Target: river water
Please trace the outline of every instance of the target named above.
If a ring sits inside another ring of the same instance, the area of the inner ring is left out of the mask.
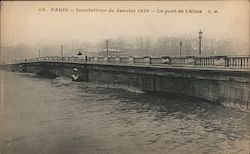
[[[249,121],[247,124],[247,119],[249,119],[249,112],[213,104],[198,99],[181,97],[166,95],[156,95],[125,87],[83,82],[79,83],[72,82],[69,78],[63,78],[51,79],[39,78],[33,74],[12,72],[1,72],[0,134],[0,153],[3,154],[153,154],[178,153],[182,154],[187,153],[222,153],[249,154]]]

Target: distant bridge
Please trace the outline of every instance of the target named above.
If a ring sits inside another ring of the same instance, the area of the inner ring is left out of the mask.
[[[250,56],[218,56],[202,57],[187,56],[183,57],[43,57],[23,60],[7,65],[13,70],[18,70],[24,72],[38,73],[44,72],[58,76],[66,76],[70,77],[75,73],[74,69],[78,70],[77,75],[80,76],[81,81],[85,81],[100,82],[110,84],[118,84],[138,88],[145,91],[154,92],[163,92],[191,96],[226,105],[231,106],[249,109],[250,101]]]

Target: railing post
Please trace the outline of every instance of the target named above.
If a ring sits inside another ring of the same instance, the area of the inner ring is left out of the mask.
[[[133,57],[129,57],[129,64],[134,64],[134,58]]]
[[[109,60],[109,57],[104,57],[104,60],[107,64]]]
[[[241,67],[240,66],[240,58],[237,58],[237,68]]]
[[[116,57],[116,63],[118,63],[119,65],[120,61],[120,57]]]
[[[247,62],[246,60],[247,63],[247,67],[249,67],[249,57],[245,59],[247,59]]]
[[[151,64],[151,58],[149,57],[145,57],[145,64]]]
[[[225,67],[229,67],[229,61],[228,57],[226,57],[224,58],[225,62]]]

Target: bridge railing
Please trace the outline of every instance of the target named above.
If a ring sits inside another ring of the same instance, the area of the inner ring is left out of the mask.
[[[30,59],[26,59],[21,61],[17,61],[16,63],[20,63],[39,62],[43,61],[48,62],[66,62],[87,63],[99,63],[112,64],[145,65],[151,65],[172,66],[183,66],[204,67],[215,67],[241,69],[250,69],[250,56],[217,56],[197,57],[193,56],[173,57],[168,56],[162,57],[151,57],[147,56],[143,57],[116,57],[118,56],[100,57],[102,56],[97,57],[91,56],[93,57],[59,57],[53,56],[55,57],[50,57],[46,57],[34,58]]]
[[[250,56],[246,57],[244,56],[240,56],[242,57],[227,57],[226,61],[226,65],[227,67],[240,68],[249,68],[250,66]]]

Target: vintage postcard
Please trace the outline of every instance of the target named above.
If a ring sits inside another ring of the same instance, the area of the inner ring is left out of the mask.
[[[250,94],[249,5],[249,0],[211,1],[199,1],[194,1],[1,1],[0,82],[0,154],[184,154],[188,153],[193,154],[209,153],[218,154],[249,154],[250,125],[249,120]]]

